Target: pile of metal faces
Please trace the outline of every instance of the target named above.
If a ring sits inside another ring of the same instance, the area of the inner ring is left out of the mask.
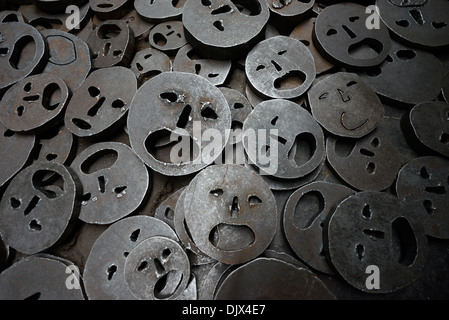
[[[232,300],[237,299],[448,299],[449,233],[449,1],[441,0],[316,1],[312,0],[33,0],[0,0],[0,299]]]

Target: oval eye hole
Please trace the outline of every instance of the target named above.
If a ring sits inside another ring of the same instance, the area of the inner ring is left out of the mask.
[[[355,85],[358,83],[355,81],[349,81],[351,82],[347,83],[347,87],[350,87]]]
[[[223,190],[219,188],[213,190],[211,190],[210,193],[211,194],[216,197],[218,197],[222,195],[223,195]]]

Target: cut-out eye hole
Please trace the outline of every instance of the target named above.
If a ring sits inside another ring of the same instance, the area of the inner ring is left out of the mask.
[[[20,207],[21,203],[21,201],[13,197],[10,200],[10,204],[13,209],[16,209]]]
[[[42,229],[42,225],[35,219],[34,219],[30,222],[29,226],[30,230],[35,231],[41,231]]]
[[[395,24],[401,27],[408,27],[410,25],[409,21],[404,19],[405,20],[401,20],[395,21]]]
[[[364,258],[365,254],[365,249],[363,245],[362,244],[358,244],[356,247],[356,253],[359,260],[362,260]]]
[[[113,101],[111,105],[112,107],[112,108],[116,109],[120,109],[124,107],[125,105],[124,101],[121,100],[121,99],[117,99]]]
[[[277,122],[279,118],[277,115],[276,117],[272,119],[271,123],[272,125],[276,125]]]
[[[354,22],[360,19],[360,17],[356,16],[352,16],[354,17],[350,17],[349,20],[350,22]]]
[[[367,203],[367,206],[366,204],[362,210],[362,214],[363,218],[368,220],[372,218],[372,214],[370,206]]]
[[[430,214],[432,214],[434,212],[435,208],[434,208],[431,200],[424,200],[423,203],[424,208],[425,208],[427,213]]]
[[[244,105],[242,103],[236,102],[235,104],[234,102],[233,108],[236,109],[240,109],[244,108]]]
[[[422,167],[420,171],[420,176],[425,179],[429,179],[430,176],[428,170],[427,171],[426,167]]]
[[[329,93],[324,93],[319,96],[319,100],[322,100],[327,98],[328,94]]]
[[[92,86],[88,88],[88,92],[91,97],[96,97],[100,95],[100,90],[96,87]]]
[[[416,57],[416,53],[412,50],[400,50],[396,52],[397,57],[400,59],[405,61],[410,60]]]
[[[211,5],[211,1],[209,0],[201,0],[202,5],[205,6],[210,6]]]
[[[136,242],[140,234],[141,229],[140,231],[140,229],[137,229],[131,233],[130,237],[130,241],[132,242]]]
[[[333,29],[329,29],[327,33],[325,34],[328,36],[329,36],[337,34],[337,30]]]
[[[256,71],[259,71],[265,69],[265,66],[263,65],[259,65],[258,67],[257,65]]]
[[[349,81],[351,82],[347,83],[347,87],[350,87],[355,85],[358,83],[355,81]]]
[[[160,94],[160,98],[167,101],[171,103],[174,103],[178,101],[178,95],[174,92],[165,92]]]
[[[108,275],[107,277],[108,281],[111,281],[113,277],[117,270],[117,266],[113,265],[111,265],[107,270],[107,275]]]
[[[214,22],[213,25],[216,29],[220,31],[224,31],[223,21],[222,20],[218,20]]]
[[[374,138],[371,142],[371,146],[374,148],[378,148],[380,145],[380,140],[378,138]]]
[[[214,120],[218,119],[218,116],[216,112],[210,106],[206,106],[201,112],[201,116],[206,119],[210,119]]]
[[[168,207],[167,207],[164,213],[164,215],[167,219],[172,220],[174,219],[174,210],[172,208]]]
[[[282,55],[286,53],[287,51],[288,50],[283,50],[279,52],[278,51],[278,55]]]
[[[370,162],[370,164],[369,162],[366,168],[367,173],[369,174],[373,174],[375,171],[376,165],[374,163]]]
[[[262,202],[262,201],[258,196],[252,195],[250,197],[249,195],[248,201],[251,206],[255,205],[263,203]]]
[[[137,266],[137,271],[141,272],[142,271],[148,266],[148,262],[146,261],[142,261],[138,267]]]
[[[165,260],[169,257],[172,252],[169,248],[167,248],[163,250],[161,254],[161,257]]]
[[[210,190],[210,194],[211,194],[216,197],[222,196],[224,191],[223,190],[218,188],[219,189],[215,189],[211,191]]]
[[[24,91],[28,93],[29,92],[30,92],[32,88],[32,84],[31,83],[27,83],[24,87]]]
[[[214,15],[224,14],[233,11],[231,7],[228,5],[223,5],[218,8],[211,11],[211,14]]]

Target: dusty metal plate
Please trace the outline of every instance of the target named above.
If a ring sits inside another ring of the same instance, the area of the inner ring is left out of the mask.
[[[328,224],[328,248],[331,262],[341,276],[350,284],[359,290],[371,293],[385,293],[395,291],[411,283],[419,277],[426,260],[427,252],[427,239],[420,221],[420,214],[413,207],[386,193],[378,192],[360,192],[344,200],[340,203],[331,217]],[[382,278],[377,289],[371,289],[366,286],[368,276],[366,272],[368,266],[376,266],[381,273]]]

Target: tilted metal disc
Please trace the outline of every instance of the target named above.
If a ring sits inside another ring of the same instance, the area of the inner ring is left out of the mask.
[[[444,46],[449,44],[449,18],[447,13],[449,12],[449,4],[443,0],[435,0],[429,1],[425,0],[413,1],[385,0],[376,0],[377,10],[382,20],[388,27],[391,31],[402,39],[412,44],[429,48]]]
[[[445,239],[449,239],[449,223],[448,214],[449,198],[446,193],[449,192],[449,161],[442,158],[431,156],[423,156],[415,159],[406,164],[399,172],[396,184],[396,190],[398,198],[408,203],[422,212],[422,219],[426,234],[438,238]]]
[[[84,222],[98,224],[110,224],[134,212],[141,206],[147,195],[150,182],[149,173],[146,166],[137,156],[130,147],[122,143],[116,142],[101,142],[93,145],[82,151],[74,160],[71,166],[83,185],[83,194],[80,214],[79,218]]]
[[[87,295],[90,300],[134,300],[136,299],[126,283],[124,271],[126,259],[132,250],[138,246],[143,241],[149,238],[157,236],[167,237],[173,240],[178,241],[176,234],[167,224],[160,220],[152,217],[139,215],[125,218],[113,224],[97,238],[91,250],[85,265],[84,274],[84,282]]]
[[[289,198],[285,206],[283,217],[283,228],[286,237],[291,247],[297,255],[299,257],[314,269],[324,273],[333,274],[334,272],[327,262],[324,242],[325,236],[323,230],[325,220],[333,211],[340,202],[356,192],[342,185],[324,182],[313,182],[296,190]]]
[[[204,78],[198,75],[176,72],[163,73],[147,81],[138,91],[132,101],[128,121],[128,127],[131,146],[140,158],[155,171],[168,176],[178,176],[187,175],[198,171],[210,164],[220,155],[228,140],[231,126],[231,113],[226,100],[221,91]],[[208,131],[220,136],[219,142],[214,140],[213,149],[207,148],[211,144],[206,142],[203,133]]]
[[[182,247],[178,242],[166,237],[155,236],[143,241],[132,250],[126,259],[124,273],[125,280],[130,290],[138,299],[147,300],[173,300],[180,296],[186,288],[190,278],[190,266],[188,256]]]
[[[71,273],[68,264],[61,261],[57,258],[50,258],[50,256],[37,256],[24,257],[0,274],[0,300],[84,300],[81,279],[73,280],[78,282],[71,283],[69,278]],[[73,285],[79,285],[79,288],[71,287]]]
[[[265,0],[244,1],[235,2],[230,0],[188,0],[184,6],[182,19],[185,29],[185,34],[189,43],[200,52],[204,53],[209,58],[226,60],[231,59],[236,59],[244,56],[246,52],[262,39],[264,35],[264,29],[268,21],[270,14],[268,6]]]
[[[41,131],[49,128],[61,121],[67,105],[71,97],[71,93],[65,82],[60,78],[54,75],[44,73],[36,75],[30,76],[18,82],[7,90],[0,104],[0,120],[7,128],[17,132],[26,132]]]
[[[183,7],[186,1],[187,0],[167,1],[158,1],[138,0],[134,0],[134,6],[139,15],[143,17],[146,20],[151,22],[156,23],[168,20],[175,20],[181,17],[183,12]]]
[[[159,24],[152,28],[149,35],[149,42],[152,47],[170,55],[175,55],[178,50],[188,43],[184,35],[184,30],[182,22],[178,21],[167,21]]]
[[[338,272],[349,284],[362,291],[373,293],[386,293],[395,291],[408,285],[420,276],[427,257],[427,239],[423,229],[420,214],[415,208],[391,195],[380,192],[360,192],[342,201],[330,218],[327,229],[330,260]],[[371,290],[366,285],[369,274],[366,273],[368,265],[377,267],[380,274],[379,287]]]
[[[243,142],[245,149],[250,161],[262,171],[276,178],[285,179],[294,179],[304,177],[319,167],[322,163],[326,156],[324,144],[324,135],[322,129],[315,120],[305,109],[291,101],[278,99],[261,102],[246,119],[243,128],[245,135],[248,131],[248,137],[243,137]],[[249,140],[251,130],[254,130],[256,136],[260,136],[260,130],[265,130],[266,136],[265,140],[257,137],[255,142]],[[272,131],[277,129],[277,135]],[[278,156],[274,157],[276,151]]]
[[[249,83],[258,93],[269,98],[295,99],[305,93],[315,80],[316,74],[314,59],[312,55],[305,45],[300,41],[296,39],[283,36],[277,36],[263,41],[259,43],[251,50],[246,59],[245,66],[245,70]]]
[[[395,145],[393,145],[387,137],[379,132],[375,131],[370,134],[358,140],[351,140],[329,136],[326,143],[327,157],[328,162],[340,178],[356,189],[368,191],[379,191],[384,190],[392,185],[401,166],[399,155]]]
[[[0,202],[0,232],[4,242],[13,248],[25,254],[34,254],[50,248],[70,232],[74,222],[78,218],[79,210],[79,198],[81,191],[81,187],[77,178],[66,166],[57,163],[37,162],[17,174],[8,186]]]
[[[330,61],[336,64],[360,68],[364,68],[378,65],[384,61],[390,50],[391,42],[388,28],[381,21],[378,28],[368,29],[366,25],[367,16],[366,7],[354,3],[346,2],[327,6],[318,16],[315,25],[313,36],[314,43],[322,55]]]
[[[356,74],[340,72],[332,75],[320,81],[311,88],[308,92],[308,99],[310,108],[313,116],[321,126],[331,133],[342,137],[357,138],[363,137],[373,131],[379,124],[382,120],[384,115],[384,109],[378,97],[368,84],[357,76]]]
[[[193,241],[202,252],[221,262],[229,264],[239,264],[250,260],[256,257],[265,250],[273,239],[277,224],[277,211],[275,199],[271,191],[264,181],[255,173],[239,165],[215,165],[202,170],[192,181],[186,191],[186,201],[188,193],[192,195],[185,204],[185,220],[190,232]]]
[[[239,267],[230,273],[218,289],[215,298],[217,300],[335,300],[336,298],[332,292],[328,289],[318,277],[311,272],[307,270],[277,259],[269,258],[258,258]],[[239,290],[234,289],[239,287]]]
[[[404,114],[401,120],[401,128],[407,141],[410,146],[418,151],[426,153],[430,151],[449,158],[449,103],[436,101],[419,104],[413,107],[408,113]]]

